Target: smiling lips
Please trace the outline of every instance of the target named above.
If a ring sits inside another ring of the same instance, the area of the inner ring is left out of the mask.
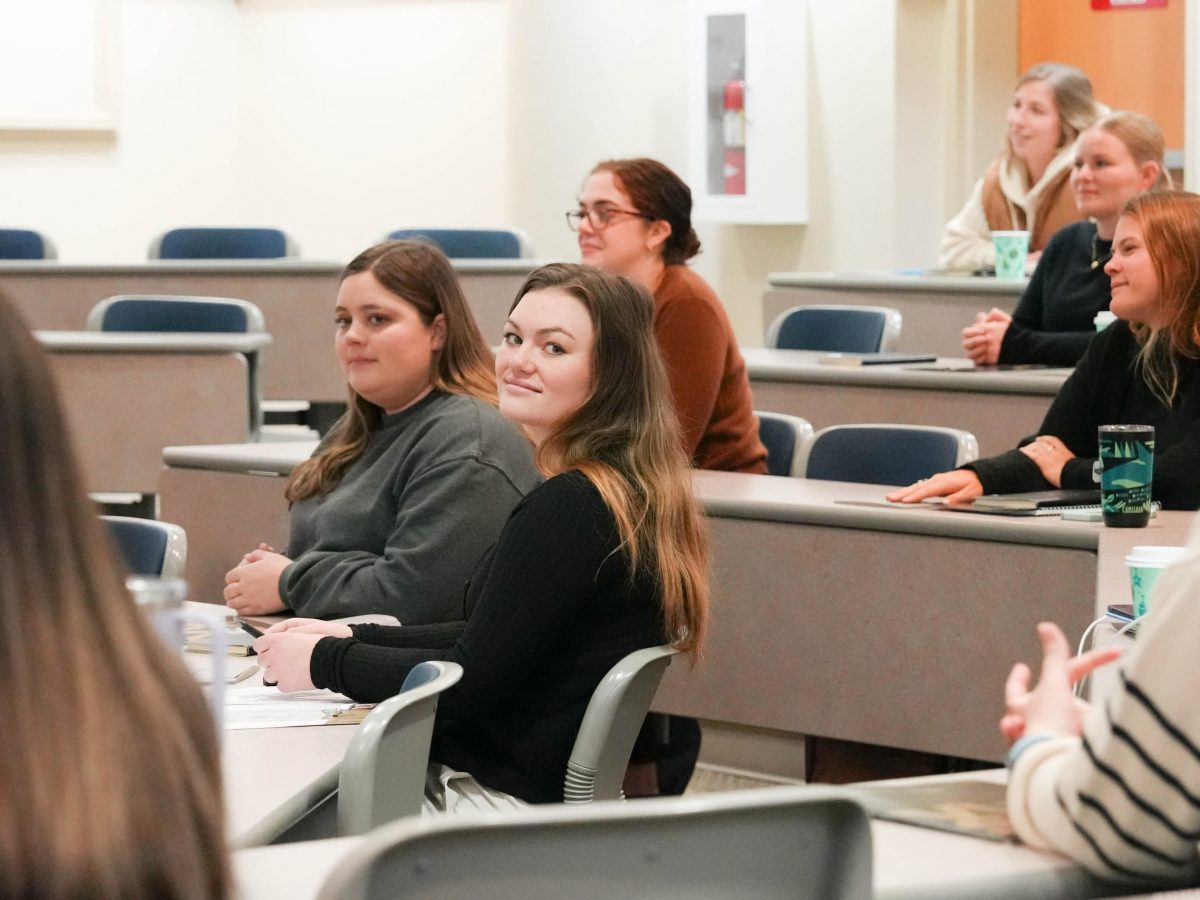
[[[529,382],[522,381],[518,379],[505,378],[504,383],[507,388],[514,388],[523,391],[534,393],[540,393],[541,391]]]

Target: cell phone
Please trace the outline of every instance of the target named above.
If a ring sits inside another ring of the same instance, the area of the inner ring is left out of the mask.
[[[1107,606],[1107,616],[1118,621],[1126,623],[1134,621],[1136,617],[1133,608],[1132,604],[1115,604]]]

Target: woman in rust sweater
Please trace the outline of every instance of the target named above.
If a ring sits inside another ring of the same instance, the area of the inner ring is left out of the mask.
[[[700,243],[691,225],[691,193],[687,185],[665,165],[654,160],[643,158],[600,162],[585,181],[577,209],[566,214],[570,225],[577,232],[583,262],[627,277],[645,286],[655,299],[654,328],[666,364],[687,453],[698,468],[766,474],[766,450],[760,442],[745,365],[724,308],[710,286],[685,264],[700,251]]]

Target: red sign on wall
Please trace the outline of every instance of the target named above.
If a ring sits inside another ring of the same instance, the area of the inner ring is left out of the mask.
[[[1167,0],[1091,0],[1091,9],[1096,10],[1110,10],[1164,7],[1167,5]]]

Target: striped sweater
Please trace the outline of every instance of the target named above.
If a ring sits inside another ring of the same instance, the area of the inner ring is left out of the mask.
[[[1141,630],[1135,648],[1123,659],[1119,689],[1093,706],[1081,737],[1061,737],[1034,743],[1019,755],[1010,774],[1007,808],[1019,837],[1030,846],[1060,851],[1102,877],[1125,880],[1184,879],[1197,875],[1200,834],[1200,646],[1200,524],[1192,531],[1190,556],[1162,575],[1153,595],[1153,612]]]

